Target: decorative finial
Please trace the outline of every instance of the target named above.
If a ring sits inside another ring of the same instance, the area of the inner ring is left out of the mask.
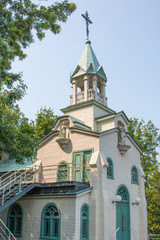
[[[86,30],[87,40],[89,40],[89,24],[92,24],[92,22],[89,18],[89,17],[87,10],[85,14],[81,14],[81,16],[85,19],[86,23]]]

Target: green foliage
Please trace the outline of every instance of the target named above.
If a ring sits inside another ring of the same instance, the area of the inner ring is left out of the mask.
[[[160,135],[158,131],[159,129],[155,127],[153,123],[150,121],[148,121],[147,125],[143,120],[139,121],[139,120],[135,118],[133,119],[131,118],[130,120],[131,122],[129,126],[128,127],[128,132],[132,135],[139,145],[143,151],[143,153],[141,156],[141,163],[143,168],[146,175],[146,185],[148,182],[148,180],[152,171],[152,169],[157,162],[158,150],[159,145],[160,147]]]
[[[26,87],[21,78],[21,74],[11,72],[11,65],[17,56],[22,61],[26,56],[24,49],[34,42],[33,30],[35,30],[38,39],[42,40],[45,36],[45,31],[49,30],[55,34],[59,33],[61,29],[60,22],[66,22],[67,18],[73,13],[76,7],[74,3],[68,3],[68,0],[62,2],[58,2],[51,5],[47,7],[43,6],[39,6],[35,4],[30,0],[1,0],[0,3],[0,62],[0,93],[3,89],[5,93],[0,96],[2,101],[3,96],[3,102],[8,102],[12,103],[20,99],[24,95]],[[13,85],[16,83],[18,84],[17,88]]]
[[[160,232],[160,200],[159,202],[160,196],[160,172],[157,168],[153,173],[152,171],[152,176],[150,179],[149,183],[149,187],[146,187],[146,197],[147,201],[148,219],[148,229],[150,234],[159,234]]]
[[[134,118],[135,119],[130,119],[131,123],[128,127],[128,131],[134,138],[142,149],[143,150],[143,154],[141,156],[141,163],[145,173],[146,177],[145,188],[147,204],[148,224],[148,230],[150,234],[159,234],[160,232],[160,200],[159,202],[160,196],[160,176],[159,163],[157,158],[159,153],[158,154],[158,149],[160,146],[160,138],[159,129],[155,127],[153,123],[150,121],[146,124],[143,120],[139,121],[138,119]]]
[[[10,153],[17,158],[17,161],[22,162],[24,157],[29,158],[31,158],[33,154],[33,149],[35,146],[35,142],[33,136],[34,136],[34,132],[33,123],[29,123],[29,121],[20,111],[18,107],[19,106],[16,106],[12,109],[6,106],[0,108],[0,116],[1,114],[0,123],[0,152],[5,151],[3,152]]]
[[[23,163],[23,158],[32,158],[35,148],[38,144],[41,139],[49,133],[50,133],[54,123],[56,121],[57,117],[51,108],[47,109],[46,107],[39,109],[41,110],[37,113],[37,117],[35,121],[29,121],[20,110],[18,106],[15,106],[12,110],[8,107],[4,107],[0,108],[0,113],[2,117],[0,119],[0,152],[5,151],[3,152],[9,153],[15,157],[17,161]]]
[[[31,157],[33,153],[33,149],[37,143],[38,140],[47,133],[51,123],[54,122],[52,118],[53,117],[51,109],[41,109],[36,122],[36,125],[29,121],[20,110],[16,104],[25,94],[27,86],[23,82],[21,73],[14,73],[11,71],[12,67],[12,62],[17,58],[22,61],[26,57],[25,50],[28,47],[34,42],[34,33],[36,33],[37,39],[42,40],[45,36],[46,30],[49,30],[55,34],[58,34],[61,30],[60,24],[67,21],[68,17],[75,11],[76,7],[74,3],[70,3],[66,0],[52,4],[47,7],[38,5],[33,3],[32,0],[0,0],[0,156],[2,151],[10,153],[17,158],[17,161],[22,161],[24,157]]]
[[[40,112],[39,110],[36,116],[37,116],[37,117],[35,121],[35,139],[40,140],[48,134],[50,133],[53,126],[58,116],[53,114],[55,113],[53,111],[51,108],[47,109],[46,107],[41,107]]]

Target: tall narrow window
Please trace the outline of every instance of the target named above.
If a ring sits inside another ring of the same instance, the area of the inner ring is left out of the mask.
[[[113,162],[111,158],[107,158],[108,165],[107,172],[107,178],[113,179],[114,178],[113,171]]]
[[[68,165],[67,163],[63,161],[64,162],[60,162],[58,166],[58,174],[57,172],[58,176],[56,177],[58,177],[58,181],[68,181],[69,176]]]
[[[58,208],[55,203],[50,203],[45,206],[42,212],[41,225],[41,238],[48,239],[54,239],[59,240],[60,238],[60,212]]]
[[[138,184],[139,183],[138,176],[138,171],[136,166],[134,164],[131,168],[131,183]]]
[[[81,229],[80,236],[80,240],[89,240],[89,208],[87,204],[83,204],[81,208]]]
[[[8,215],[8,222],[7,220],[8,224],[8,227],[15,237],[16,236],[22,236],[22,209],[20,205],[19,204],[15,204],[13,205],[9,208]]]

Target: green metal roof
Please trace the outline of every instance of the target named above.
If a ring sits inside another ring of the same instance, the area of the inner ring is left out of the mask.
[[[33,161],[28,159],[24,159],[22,165],[21,163],[17,163],[16,159],[14,158],[15,159],[1,160],[0,163],[0,172],[7,172],[12,170],[19,169],[25,167],[30,166],[35,162]]]
[[[75,70],[71,75],[71,79],[82,75],[87,73],[90,74],[96,74],[100,77],[106,81],[107,81],[107,79],[104,71],[102,67],[99,63],[93,50],[91,46],[91,41],[87,40],[85,46],[85,47],[80,58],[77,66]]]
[[[80,125],[83,129],[83,127],[89,129],[91,129],[91,127],[87,125],[82,121],[72,116],[68,115],[64,115],[59,117],[58,117],[55,122],[52,128],[54,128],[59,120],[63,119],[64,118],[70,118],[72,122],[73,122],[75,126],[78,125]]]

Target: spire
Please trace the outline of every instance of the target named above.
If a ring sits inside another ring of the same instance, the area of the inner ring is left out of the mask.
[[[102,66],[101,67],[94,52],[91,46],[91,41],[89,40],[87,40],[85,46],[85,47],[80,58],[77,66],[75,70],[71,75],[71,79],[74,78],[80,77],[82,75],[86,74],[90,74],[97,75],[101,78],[106,82],[107,80],[105,73]]]
[[[74,72],[71,73],[72,93],[70,97],[70,103],[71,105],[76,104],[80,102],[84,102],[89,100],[92,99],[106,106],[107,106],[107,99],[105,93],[105,85],[107,81],[107,79],[104,71],[102,67],[99,63],[93,50],[91,46],[91,42],[89,39],[89,24],[93,24],[89,17],[87,12],[81,16],[86,20],[86,26],[87,40],[85,46],[85,47],[80,58],[77,66],[74,71]]]

